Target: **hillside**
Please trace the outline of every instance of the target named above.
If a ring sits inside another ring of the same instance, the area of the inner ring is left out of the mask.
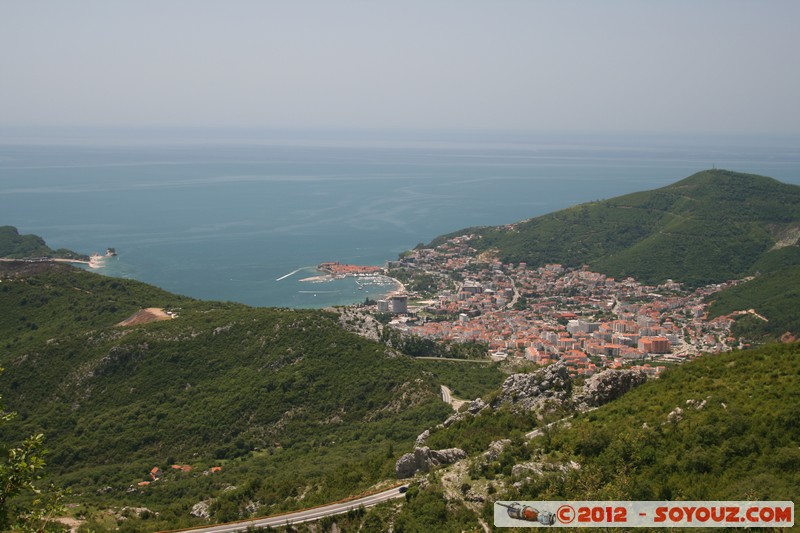
[[[796,319],[800,303],[800,187],[781,183],[771,178],[722,170],[707,170],[663,188],[581,205],[507,226],[467,229],[435,239],[429,246],[435,246],[454,236],[473,235],[468,244],[478,253],[488,253],[510,263],[526,262],[533,267],[551,263],[560,263],[567,266],[589,265],[591,269],[619,279],[630,276],[644,283],[659,284],[668,279],[679,281],[689,288],[752,276],[756,279],[717,294],[709,310],[712,317],[753,309],[762,319],[752,314],[740,314],[733,331],[739,337],[756,340],[800,337],[800,324]]]
[[[570,266],[588,264],[593,270],[617,277],[631,276],[646,283],[660,283],[669,278],[694,286],[743,277],[757,261],[780,241],[782,245],[796,245],[800,223],[800,187],[782,183],[770,178],[721,170],[707,170],[663,188],[580,205],[509,226],[465,230],[459,233],[476,233],[478,237],[470,244],[480,252],[493,251],[505,262],[526,262],[533,267],[554,262]]]
[[[476,529],[478,522],[493,523],[493,501],[592,500],[794,500],[800,492],[800,426],[795,422],[800,414],[800,344],[791,344],[705,357],[670,370],[660,377],[593,411],[563,421],[529,439],[517,428],[517,421],[533,414],[506,408],[483,410],[479,415],[433,431],[428,443],[432,446],[468,444],[484,433],[497,442],[470,450],[470,457],[448,468],[428,474],[409,488],[406,505],[400,510],[385,509],[375,512],[368,523],[377,530],[395,529],[421,533],[433,522],[441,532]]]
[[[156,512],[138,526],[149,531],[205,522],[188,514],[195,503],[210,498],[212,520],[232,520],[247,512],[260,515],[322,503],[354,494],[392,476],[396,452],[410,445],[421,428],[441,422],[452,409],[440,400],[441,382],[478,393],[498,384],[496,369],[474,364],[457,372],[435,362],[417,361],[341,329],[336,314],[309,310],[254,309],[243,305],[191,300],[138,282],[109,278],[59,264],[3,263],[0,275],[0,362],[0,390],[8,408],[20,413],[17,420],[0,428],[2,442],[17,442],[33,433],[44,432],[49,453],[47,472],[60,484],[73,490],[77,504],[102,507],[147,507]],[[172,319],[125,327],[118,324],[145,307],[163,309]],[[139,488],[154,466],[165,472],[163,481]],[[171,464],[192,466],[192,473],[172,472]],[[201,474],[214,465],[223,469],[212,476]],[[111,527],[98,518],[95,528]]]
[[[393,478],[396,460],[413,447],[416,435],[431,427],[427,444],[437,449],[456,446],[467,451],[471,458],[410,487],[405,506],[389,505],[336,520],[344,529],[426,531],[435,523],[440,531],[467,531],[491,522],[492,502],[498,499],[790,499],[797,491],[797,418],[800,414],[800,345],[791,345],[706,357],[677,368],[611,403],[529,441],[524,432],[569,414],[563,410],[540,413],[503,406],[439,427],[452,410],[439,398],[439,384],[447,384],[467,397],[482,396],[491,404],[500,396],[497,368],[443,361],[418,361],[340,329],[337,315],[321,311],[256,309],[238,304],[196,301],[139,282],[109,278],[61,264],[0,262],[0,367],[0,394],[20,418],[0,428],[0,441],[11,444],[39,431],[47,435],[49,478],[74,492],[67,500],[91,530],[154,531],[309,507],[361,492]],[[791,246],[769,254],[755,266],[775,272],[796,265]],[[132,316],[162,316],[169,319],[125,326],[119,325]],[[492,441],[511,439],[490,458],[483,454]],[[208,520],[189,514],[200,501],[206,505]],[[148,475],[157,466],[159,481]],[[669,416],[681,407],[681,419]],[[146,511],[121,511],[124,506]]]
[[[767,320],[762,319],[750,314],[743,315],[738,319],[734,329],[736,333],[750,339],[767,338],[790,340],[800,337],[800,260],[800,246],[792,246],[768,252],[751,268],[749,274],[755,276],[753,280],[722,292],[713,298],[709,310],[710,315],[714,317],[752,309]]]
[[[52,250],[41,237],[34,235],[20,235],[16,227],[10,226],[0,226],[0,258],[11,258],[15,259],[30,258],[58,258],[88,260],[88,256],[65,249]]]

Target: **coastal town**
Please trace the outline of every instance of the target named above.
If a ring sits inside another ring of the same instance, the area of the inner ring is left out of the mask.
[[[717,353],[741,347],[730,332],[734,319],[729,316],[708,318],[708,296],[744,280],[737,280],[686,291],[679,283],[669,281],[657,286],[648,286],[629,278],[618,280],[584,267],[571,269],[555,263],[531,269],[525,263],[505,264],[490,256],[479,256],[470,245],[472,234],[452,238],[433,248],[420,247],[387,264],[386,273],[405,282],[407,290],[388,295],[374,304],[373,312],[393,315],[388,326],[402,333],[435,340],[485,345],[487,356],[495,360],[512,359],[527,360],[543,366],[562,359],[575,375],[589,376],[603,368],[639,367],[651,375],[657,375],[669,364],[679,363],[703,353]]]

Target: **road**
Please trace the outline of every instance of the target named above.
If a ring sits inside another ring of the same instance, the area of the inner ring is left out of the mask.
[[[228,523],[206,527],[190,529],[179,531],[189,531],[193,533],[228,533],[245,530],[249,527],[275,527],[318,520],[324,517],[342,514],[346,513],[352,509],[356,509],[360,507],[371,507],[390,500],[404,497],[403,493],[399,492],[399,487],[396,486],[390,489],[364,497],[338,503],[330,504],[306,510],[275,516]]]
[[[452,405],[452,398],[451,391],[447,386],[443,385],[441,385],[441,390],[442,398],[444,402]]]
[[[507,304],[506,309],[513,309],[519,299],[520,295],[514,279],[512,276],[508,276],[511,283],[513,291],[513,296],[511,301]]]
[[[549,429],[557,425],[565,422],[575,417],[575,415],[573,414],[558,420],[557,420],[539,428],[533,430],[525,434],[525,437],[530,440],[536,437],[543,435],[545,430]],[[592,407],[583,412],[583,414],[596,410],[599,407]]]
[[[472,363],[487,364],[491,364],[494,362],[489,359],[463,359],[453,358],[435,357],[422,356],[418,357],[413,357],[413,359],[418,360],[448,361],[463,363]]]
[[[441,385],[441,390],[442,398],[444,402],[450,404],[455,411],[458,411],[463,404],[468,403],[466,400],[460,400],[452,398],[452,393],[450,389],[445,385]]]

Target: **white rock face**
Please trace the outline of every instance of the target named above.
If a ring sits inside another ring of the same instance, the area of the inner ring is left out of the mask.
[[[513,374],[506,379],[501,388],[501,393],[493,403],[492,407],[496,408],[503,404],[508,403],[525,410],[537,410],[549,402],[560,404],[569,400],[572,390],[572,383],[567,366],[564,362],[560,361],[530,374]]]
[[[204,502],[199,502],[192,507],[190,514],[196,517],[206,519],[210,519],[209,502],[203,501]]]
[[[583,392],[574,399],[578,408],[584,408],[596,407],[617,399],[634,388],[646,382],[648,376],[642,371],[609,369],[591,376],[585,381]]]
[[[431,450],[427,447],[417,447],[412,453],[408,453],[402,456],[396,463],[396,473],[398,479],[403,479],[411,477],[419,471],[426,472],[435,467],[447,464],[451,464],[461,459],[465,459],[467,455],[465,451],[458,448],[454,448],[438,450]]]
[[[484,409],[488,407],[488,405],[482,398],[478,398],[469,403],[467,410],[470,414],[476,415],[477,414]]]
[[[487,450],[483,456],[485,462],[491,462],[497,460],[500,455],[507,446],[511,444],[512,441],[509,439],[501,439],[503,440],[494,441],[490,443]]]

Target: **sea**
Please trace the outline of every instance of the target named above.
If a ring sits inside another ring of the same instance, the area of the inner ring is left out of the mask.
[[[466,227],[507,224],[581,203],[664,186],[702,170],[714,167],[759,174],[800,185],[800,138],[792,136],[436,132],[312,132],[122,131],[54,132],[0,131],[0,223],[42,236],[52,248],[67,248],[88,254],[114,248],[118,254],[95,271],[105,275],[140,280],[194,298],[239,302],[254,306],[313,308],[350,304],[381,297],[395,288],[388,281],[345,279],[318,283],[302,280],[317,275],[316,264],[329,261],[378,266],[420,243]]]

